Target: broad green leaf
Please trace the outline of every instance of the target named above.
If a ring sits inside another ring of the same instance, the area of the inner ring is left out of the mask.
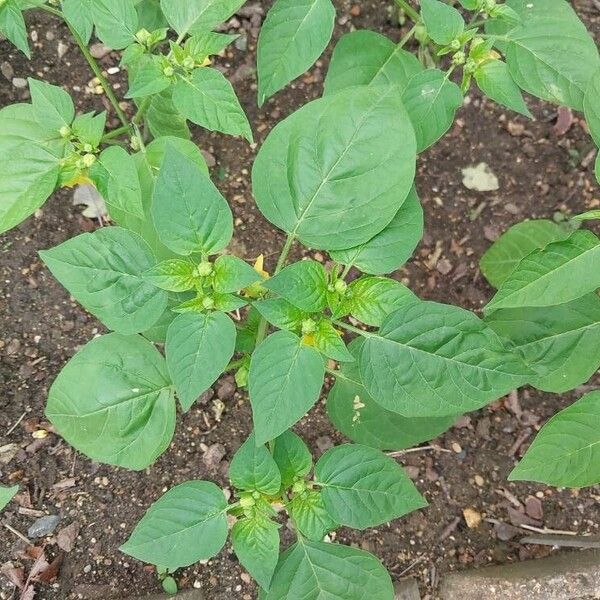
[[[519,87],[539,98],[582,111],[584,95],[593,74],[600,66],[600,60],[595,43],[573,9],[565,2],[559,14],[552,9],[536,11],[534,6],[528,17],[524,18],[522,24],[507,32],[506,60],[513,78]],[[536,5],[541,0],[535,0],[529,4]]]
[[[549,220],[540,219],[520,222],[508,229],[486,252],[480,260],[480,268],[483,274],[490,284],[496,288],[500,287],[519,263],[524,258],[535,250],[545,248],[548,244],[566,239],[572,232]]]
[[[186,52],[195,59],[196,63],[202,63],[208,56],[219,54],[239,37],[238,35],[223,34],[210,31],[206,31],[192,36],[186,40],[185,47]]]
[[[481,407],[527,382],[531,373],[517,353],[507,350],[498,336],[472,313],[458,307],[430,302],[412,302],[385,319],[378,334],[369,334],[360,352],[359,361],[361,379],[372,398],[383,407],[408,417],[441,417],[461,414]]]
[[[254,434],[251,434],[238,450],[232,459],[229,470],[229,478],[232,484],[238,489],[246,491],[257,491],[267,495],[275,496],[280,490],[282,481],[280,472],[277,464],[268,449],[263,445],[257,445]]]
[[[54,248],[40,252],[40,256],[55,277],[81,305],[97,317],[109,328],[124,334],[132,334],[146,330],[158,320],[166,307],[168,295],[145,280],[144,273],[155,265],[155,260],[145,242],[136,234],[119,227],[106,227],[91,233],[85,233],[73,238]]]
[[[8,487],[0,486],[0,511],[2,511],[9,503],[12,499],[17,493],[19,489],[19,485],[14,485],[16,486]]]
[[[324,95],[328,95],[349,87],[359,85],[393,85],[398,87],[400,93],[404,90],[410,78],[423,69],[417,58],[411,53],[403,49],[385,36],[373,31],[365,30],[359,30],[344,35],[337,44],[334,50],[324,85]]]
[[[599,151],[596,158],[595,167],[595,174],[598,184],[600,184],[600,151]]]
[[[212,296],[215,302],[215,309],[224,312],[231,312],[236,311],[248,305],[248,300],[232,294],[220,294],[216,293]]]
[[[257,443],[262,444],[277,437],[298,421],[317,401],[322,387],[325,369],[324,360],[316,350],[303,344],[297,336],[287,331],[278,331],[265,339],[253,353],[249,375],[249,391]]]
[[[386,570],[374,556],[364,551],[346,546],[300,539],[280,557],[269,591],[265,593],[264,600],[324,600],[329,598],[337,600],[394,600],[394,592],[392,582]]]
[[[343,305],[351,315],[365,324],[378,327],[388,315],[406,305],[419,300],[411,290],[399,282],[389,278],[384,277],[367,276],[358,279],[351,283],[347,291],[347,297]]]
[[[475,79],[480,90],[491,99],[500,104],[514,111],[530,118],[534,118],[533,117],[527,106],[519,88],[511,77],[507,64],[500,60],[493,60],[485,62],[479,66],[475,72]]]
[[[201,33],[205,31],[209,31],[227,20],[244,4],[246,0],[161,0],[161,8],[170,25],[181,35],[188,33]]]
[[[153,96],[146,114],[145,118],[152,135],[156,138],[163,136],[173,136],[188,140],[191,136],[186,120],[173,105],[171,89],[167,89],[161,93]]]
[[[258,82],[258,102],[260,107],[271,96],[308,70],[325,50],[332,36],[336,11],[331,0],[277,0],[269,11],[261,29],[257,48]]]
[[[335,427],[354,442],[383,450],[398,450],[412,447],[435,438],[453,425],[456,417],[429,418],[408,418],[385,409],[375,402],[362,384],[357,363],[343,365],[341,371],[337,372],[335,383],[327,397],[327,412]],[[349,346],[350,351],[358,360],[362,339],[355,339]]]
[[[128,98],[136,98],[154,95],[163,91],[171,85],[171,79],[165,76],[158,56],[143,56],[136,66],[135,72],[129,89],[125,97]]]
[[[305,245],[315,248],[335,250],[361,244],[372,238],[389,224],[408,195],[415,173],[416,145],[411,123],[394,88],[361,86],[349,89],[309,103],[275,127],[267,138],[256,159],[252,175],[254,192],[259,209],[275,225],[299,238]]]
[[[92,4],[92,9],[94,22],[96,29],[96,34],[101,41],[111,48],[118,50],[125,48],[135,41],[135,35],[138,30],[138,16],[134,4],[131,0],[94,0]]]
[[[282,298],[270,298],[260,301],[254,302],[253,305],[264,318],[271,324],[280,329],[285,329],[293,331],[301,329],[302,323],[309,315],[286,300]]]
[[[41,123],[46,127],[50,127],[59,131],[62,127],[66,127],[70,126],[75,116],[75,110],[73,102],[68,93],[61,88],[44,82],[29,78],[28,80],[32,103],[33,113],[37,121]]]
[[[167,26],[168,24],[162,12],[160,5],[160,0],[142,0],[136,2],[136,10],[138,14],[139,28],[144,28],[151,32]]]
[[[147,339],[155,343],[165,344],[168,328],[177,315],[172,309],[177,303],[177,295],[169,296],[168,304],[166,309],[156,323],[151,327],[143,332],[142,335]]]
[[[62,0],[62,10],[67,20],[75,30],[84,44],[88,44],[91,38],[94,26],[93,15],[93,6],[94,0]]]
[[[189,410],[195,400],[215,382],[225,369],[234,353],[236,333],[235,325],[228,316],[220,312],[210,313],[189,313],[178,316],[171,324],[168,331],[165,349],[169,371],[175,386],[180,403],[185,411]]]
[[[422,238],[424,221],[422,208],[414,186],[407,198],[389,224],[383,230],[368,241],[358,246],[344,250],[339,250],[330,252],[333,259],[344,264],[353,264],[363,272],[376,275],[390,273],[400,268],[410,257]]]
[[[310,343],[326,357],[341,362],[353,362],[354,358],[347,349],[343,339],[341,333],[336,330],[330,321],[323,319],[317,323],[315,332],[304,337],[305,343]]]
[[[172,292],[183,292],[194,289],[198,280],[194,263],[188,260],[178,259],[169,259],[158,264],[145,273],[145,279],[157,287],[164,290]]]
[[[300,479],[308,475],[312,467],[312,456],[309,449],[304,442],[298,435],[291,431],[286,431],[274,440],[273,458],[277,465],[281,474],[282,486],[285,488],[291,487],[296,478]]]
[[[72,130],[74,135],[78,137],[81,141],[89,144],[94,148],[98,147],[103,137],[106,123],[106,111],[99,114],[87,113],[76,116],[72,124]]]
[[[510,341],[521,354],[524,360],[538,376],[530,378],[530,383],[537,388],[549,392],[562,393],[572,389],[588,381],[600,365],[600,298],[593,293],[565,304],[536,308],[523,308],[505,309],[494,312],[486,319],[486,323],[500,336]]]
[[[429,36],[436,43],[442,45],[448,45],[454,40],[463,32],[465,24],[460,12],[453,7],[440,0],[420,0],[421,10],[421,15]]]
[[[300,533],[312,541],[322,541],[326,535],[340,526],[327,511],[324,505],[321,492],[317,490],[307,490],[299,494],[296,494],[287,506],[288,511]]]
[[[231,211],[226,201],[206,173],[195,163],[174,148],[168,147],[155,187],[151,212],[155,226],[162,242],[171,249],[181,255],[188,255],[199,252],[214,254],[225,248],[231,240],[233,228],[233,220]]]
[[[600,146],[600,67],[591,78],[586,91],[583,102],[585,118],[592,136],[597,146]]]
[[[20,223],[42,206],[57,186],[60,168],[58,158],[43,148],[33,145],[21,144],[3,157],[0,166],[0,233],[7,231]]]
[[[239,291],[262,279],[261,275],[251,266],[243,260],[232,255],[224,255],[217,258],[214,264],[214,277],[213,282],[214,290],[219,293],[230,293]]]
[[[320,263],[312,260],[305,260],[293,264],[285,268],[277,275],[262,284],[298,308],[307,312],[321,312],[327,305],[327,289],[328,283],[326,271]]]
[[[164,567],[172,571],[215,556],[225,544],[227,536],[227,519],[226,515],[227,501],[223,493],[214,483],[195,480],[181,484],[171,489],[150,507],[125,544],[120,547],[121,551],[139,560]]]
[[[104,150],[91,170],[91,176],[106,202],[110,215],[115,210],[123,213],[127,213],[135,218],[142,218],[144,214],[144,208],[142,198],[142,192],[139,179],[137,175],[134,160],[123,147],[114,145]]]
[[[26,25],[20,8],[16,0],[6,0],[3,6],[0,7],[0,32],[30,59],[31,53],[29,46]]]
[[[463,104],[463,96],[459,87],[446,76],[444,72],[437,69],[429,69],[413,76],[408,83],[402,95],[402,101],[408,113],[416,134],[418,152],[421,152],[438,140],[449,130],[453,122],[456,111]]]
[[[339,523],[357,529],[365,529],[390,521],[427,505],[408,476],[395,460],[376,449],[358,444],[346,444],[329,449],[319,460],[315,467],[315,480],[322,489],[323,502],[330,515]]]
[[[176,84],[173,90],[172,100],[175,107],[182,115],[191,121],[211,131],[216,131],[236,136],[242,136],[252,143],[253,135],[249,122],[231,84],[219,70],[211,68],[204,67],[194,70],[189,78],[181,78]]]
[[[280,541],[278,524],[261,515],[251,518],[244,518],[237,521],[232,528],[231,537],[234,552],[243,566],[263,589],[268,589],[279,558],[279,547]]]
[[[578,488],[594,485],[600,482],[600,392],[596,391],[587,394],[570,406],[557,414],[548,421],[540,431],[521,461],[509,475],[509,480],[537,481],[549,485]]]
[[[488,314],[501,308],[536,307],[550,306],[569,302],[597,289],[600,285],[600,272],[596,268],[600,255],[600,240],[590,231],[581,230],[573,233],[568,239],[552,243],[541,249],[535,250],[521,261],[502,284],[496,294],[483,310]]]
[[[152,464],[169,446],[174,432],[176,415],[174,396],[164,359],[152,344],[140,336],[129,336],[113,333],[92,340],[67,363],[54,382],[49,393],[46,415],[67,442],[95,461],[141,471]]]
[[[146,148],[144,155],[145,160],[152,170],[153,174],[158,175],[161,166],[163,162],[168,148],[171,147],[194,162],[205,174],[209,175],[209,170],[205,159],[200,149],[192,141],[177,137],[163,136],[152,141]]]

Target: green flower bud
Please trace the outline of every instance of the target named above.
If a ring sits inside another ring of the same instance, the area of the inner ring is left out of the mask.
[[[67,126],[64,126],[60,128],[59,132],[62,138],[67,138],[71,136],[71,128]],[[1,3],[3,1],[1,0],[0,0]]]
[[[459,39],[455,39],[451,42],[450,47],[451,49],[455,51],[459,51],[461,49],[462,45],[460,40]]]
[[[292,492],[296,494],[303,492],[306,488],[306,485],[304,480],[298,480],[293,484],[292,488]]]
[[[303,335],[307,335],[312,333],[315,332],[316,328],[316,322],[312,319],[308,318],[310,319],[305,319],[302,323],[302,333]]]
[[[86,154],[83,158],[83,163],[86,168],[90,168],[96,161],[96,157],[92,154]]]
[[[452,63],[455,65],[461,65],[465,63],[466,59],[466,57],[465,52],[461,51],[459,51],[454,54],[452,58]]]
[[[151,35],[149,31],[147,29],[143,28],[136,33],[135,37],[138,42],[143,45],[146,45],[150,39]]]
[[[199,264],[197,268],[197,272],[200,277],[205,277],[210,276],[213,272],[213,266],[210,262],[206,261],[204,261]]]
[[[347,283],[343,280],[339,279],[335,282],[334,289],[338,294],[344,294],[346,291],[348,287]]]
[[[183,63],[183,67],[187,69],[193,69],[195,65],[195,61],[192,56],[188,56],[184,59]]]
[[[93,148],[91,144],[86,143],[83,147],[83,151],[89,154],[93,152]]]
[[[249,508],[255,505],[255,499],[250,496],[243,496],[240,500],[240,505],[243,509]]]
[[[202,305],[204,309],[209,310],[213,309],[215,307],[215,303],[214,299],[208,296],[202,300]]]
[[[163,73],[166,77],[170,77],[174,76],[175,72],[172,66],[168,66],[163,69]]]

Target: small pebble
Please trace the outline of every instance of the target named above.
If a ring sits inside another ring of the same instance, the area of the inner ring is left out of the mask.
[[[457,442],[453,442],[451,445],[452,450],[457,454],[459,454],[462,452],[462,448]]]
[[[57,515],[47,515],[36,520],[28,529],[28,536],[31,538],[39,538],[47,536],[53,533],[60,521],[60,517]]]
[[[11,81],[14,76],[14,70],[12,66],[9,62],[5,61],[0,64],[0,71],[5,78],[10,81]]]
[[[12,83],[14,87],[19,88],[26,88],[28,84],[27,85],[27,80],[22,78],[16,78],[16,77],[12,79]]]

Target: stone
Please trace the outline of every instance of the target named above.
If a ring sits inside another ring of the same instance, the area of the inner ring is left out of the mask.
[[[467,189],[483,192],[495,191],[499,189],[499,182],[497,177],[486,163],[482,162],[473,167],[469,167],[462,169],[463,180],[463,184]]]
[[[112,50],[108,47],[101,43],[95,43],[90,46],[90,52],[92,56],[96,59],[101,59],[108,55]]]
[[[560,600],[581,599],[600,596],[600,549],[581,552],[562,553],[547,558],[506,565],[488,567],[449,574],[442,578],[439,591],[439,600],[480,600],[484,598],[492,598],[496,600]]]
[[[39,538],[47,536],[53,533],[60,521],[60,517],[57,515],[47,515],[36,520],[28,529],[28,537],[33,538]]]
[[[28,84],[26,79],[22,78],[18,78],[16,77],[12,79],[12,83],[14,87],[21,89],[26,88]]]
[[[413,577],[404,579],[403,579],[395,583],[394,587],[395,595],[395,600],[421,600],[421,597],[417,581]]]
[[[0,71],[5,78],[10,81],[11,81],[14,76],[14,70],[12,66],[9,62],[5,61],[0,64]]]

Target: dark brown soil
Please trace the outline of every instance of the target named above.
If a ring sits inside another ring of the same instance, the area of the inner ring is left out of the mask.
[[[58,192],[34,218],[0,239],[0,447],[14,444],[0,453],[0,481],[21,484],[20,502],[11,504],[0,520],[0,562],[33,563],[21,557],[25,544],[3,525],[24,533],[40,514],[60,514],[60,528],[75,522],[82,528],[71,553],[65,554],[56,583],[39,586],[37,599],[127,597],[159,590],[153,570],[117,551],[147,507],[171,486],[192,478],[210,478],[226,486],[227,462],[249,432],[251,421],[247,397],[237,392],[232,396],[228,379],[215,385],[215,394],[181,417],[170,451],[143,474],[91,463],[52,433],[42,441],[31,436],[43,419],[47,390],[63,364],[103,326],[84,312],[43,268],[36,252],[97,226],[71,206],[71,193]],[[418,578],[423,592],[435,599],[435,584],[444,572],[492,563],[506,563],[552,553],[551,547],[520,545],[519,523],[583,533],[599,533],[599,490],[556,490],[540,485],[507,483],[506,476],[543,421],[576,398],[576,393],[558,396],[527,389],[460,420],[459,425],[434,442],[438,448],[405,454],[399,458],[430,502],[429,508],[388,525],[360,533],[340,529],[336,539],[368,549],[381,557],[396,579],[407,573]],[[477,261],[492,240],[512,223],[531,217],[552,217],[556,211],[579,212],[600,205],[600,192],[592,177],[592,144],[578,115],[566,133],[556,131],[557,109],[533,102],[536,121],[530,122],[501,110],[472,92],[452,131],[420,160],[418,186],[426,212],[426,235],[409,266],[397,274],[423,297],[478,310],[493,293],[478,272]],[[231,203],[237,221],[237,254],[249,259],[264,253],[272,263],[282,239],[260,215],[252,202],[249,173],[254,152],[245,142],[197,131],[196,141],[216,159],[213,176]],[[37,40],[31,64],[5,42],[0,42],[0,63],[9,62],[16,77],[35,76],[66,87],[76,98],[80,109],[102,108],[103,98],[84,92],[91,76],[64,27],[37,13],[29,18]],[[241,16],[231,22],[231,30],[247,29],[248,50],[235,49],[219,63],[232,79],[260,142],[276,122],[320,93],[326,59],[260,110],[256,108],[254,71],[256,24]],[[177,572],[180,587],[200,587],[208,600],[254,599],[256,590],[227,546],[213,561]],[[353,6],[345,0],[338,0],[337,37],[353,28],[372,28],[398,39],[401,34],[384,2],[364,1]],[[343,440],[330,426],[321,403],[297,428],[317,453]],[[493,193],[470,192],[461,184],[461,167],[487,162],[500,179],[500,191]],[[574,5],[600,41],[600,14],[590,0],[577,0]],[[27,94],[0,75],[0,106],[27,99]],[[462,513],[471,507],[485,519],[477,528],[468,528]],[[15,597],[7,580],[0,575],[0,599]],[[110,54],[101,61],[105,69],[118,64],[118,56]],[[58,60],[58,41],[69,45],[66,54]],[[529,497],[529,518],[519,513]],[[220,451],[222,445],[223,461],[210,461]],[[224,397],[221,415],[216,396]],[[54,557],[57,547],[49,545],[47,552]],[[317,260],[326,260],[322,253],[312,253]],[[117,84],[121,74],[110,77]]]

